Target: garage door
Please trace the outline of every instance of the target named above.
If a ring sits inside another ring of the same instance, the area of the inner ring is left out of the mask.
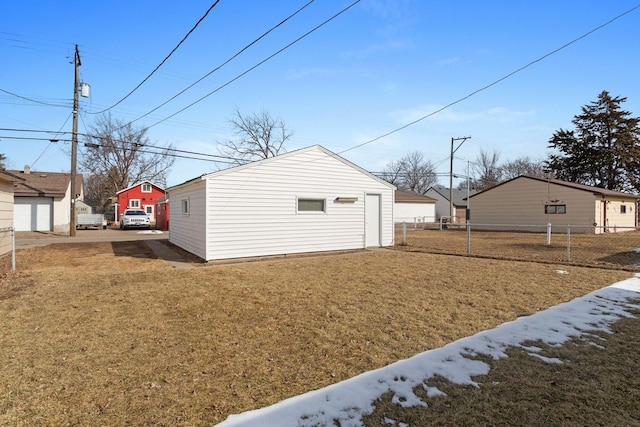
[[[50,198],[26,197],[16,197],[14,201],[14,222],[16,231],[51,231],[51,226],[52,208],[53,200]]]

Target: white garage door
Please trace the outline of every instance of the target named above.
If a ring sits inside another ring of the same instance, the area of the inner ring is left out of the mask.
[[[51,226],[52,208],[53,200],[50,198],[26,197],[16,197],[14,201],[14,222],[16,231],[51,231]]]

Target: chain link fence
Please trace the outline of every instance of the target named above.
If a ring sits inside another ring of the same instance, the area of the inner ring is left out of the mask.
[[[640,271],[640,229],[629,227],[609,227],[558,225],[468,224],[450,224],[444,227],[438,224],[432,224],[430,228],[414,228],[407,223],[396,224],[396,245],[404,249],[434,253],[476,256],[501,259],[573,264]]]

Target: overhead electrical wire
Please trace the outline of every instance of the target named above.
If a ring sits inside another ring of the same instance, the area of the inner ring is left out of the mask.
[[[494,81],[432,112],[402,126],[377,137],[354,146],[339,152],[336,154],[342,154],[355,149],[359,148],[377,141],[407,128],[439,113],[461,102],[466,100],[475,95],[492,87],[518,73],[574,44],[628,14],[640,8],[640,4],[633,7],[574,39],[517,69]]]
[[[316,0],[310,0],[310,1],[290,15],[255,39],[221,64],[216,67],[182,90],[156,107],[139,117],[128,123],[130,124],[143,118],[151,114],[175,99],[226,65],[254,45],[273,31],[295,16]]]
[[[148,129],[155,126],[181,113],[199,103],[210,96],[234,82],[265,63],[297,43],[336,18],[360,2],[362,0],[357,0],[352,3],[304,34],[277,51],[256,64],[222,85],[198,99],[172,114],[144,128]],[[129,124],[133,123],[141,118],[141,117],[128,123]]]
[[[68,107],[67,105],[55,104],[45,102],[30,98],[8,91],[4,89],[0,88],[0,92],[2,92],[15,97],[34,103],[35,103],[47,106],[58,107]]]
[[[113,108],[121,103],[131,95],[138,89],[148,80],[152,77],[159,68],[163,66],[166,61],[171,57],[186,40],[207,16],[211,11],[219,2],[221,0],[216,0],[208,9],[204,14],[187,33],[182,39],[161,62],[135,87],[126,95],[114,104],[107,108],[101,111],[94,113],[89,114],[100,114],[105,112]]]
[[[179,149],[170,147],[165,147],[148,144],[138,144],[118,139],[111,139],[113,142],[128,143],[137,148],[152,148],[166,151],[165,153],[153,152],[153,154],[166,154],[172,156],[232,164],[236,164],[239,159],[234,157]],[[30,140],[39,141],[62,142],[70,142],[71,138],[61,138],[10,136],[0,136],[0,138],[16,140]],[[0,131],[9,132],[42,133],[65,135],[72,134],[67,131],[60,132],[41,130],[11,128],[0,128]],[[85,133],[78,133],[76,135],[99,140],[106,138],[102,136]],[[90,142],[83,144],[89,148],[93,148],[104,147],[104,145]],[[204,157],[208,157],[210,159],[203,159],[199,157],[192,157],[180,156],[174,153],[181,153]]]

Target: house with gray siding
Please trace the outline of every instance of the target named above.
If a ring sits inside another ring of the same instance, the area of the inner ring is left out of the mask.
[[[200,176],[168,189],[171,218],[170,242],[208,261],[226,259],[380,247],[394,245],[393,211],[395,187],[325,148],[317,145],[244,165]]]

